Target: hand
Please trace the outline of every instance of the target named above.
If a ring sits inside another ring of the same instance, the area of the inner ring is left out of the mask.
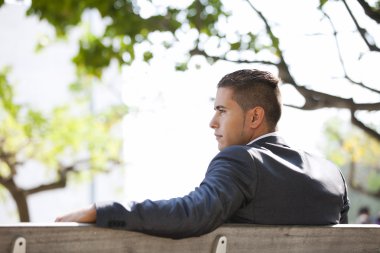
[[[90,207],[73,212],[56,218],[55,222],[70,222],[89,223],[94,223],[96,220],[96,209],[94,204],[90,206]]]

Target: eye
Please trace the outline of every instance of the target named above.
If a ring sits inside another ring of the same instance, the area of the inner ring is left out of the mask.
[[[215,109],[215,111],[219,114],[223,114],[227,112],[225,108],[221,106],[217,106]]]
[[[223,114],[227,111],[224,109],[218,109],[218,112],[221,114]]]

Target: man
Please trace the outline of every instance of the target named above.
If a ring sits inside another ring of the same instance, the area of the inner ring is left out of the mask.
[[[220,152],[210,163],[204,179],[198,188],[184,197],[158,201],[147,200],[141,203],[137,203],[127,208],[118,203],[97,203],[88,208],[57,218],[57,221],[94,222],[101,227],[121,228],[165,237],[180,238],[205,234],[228,222],[237,223],[271,224],[280,225],[324,225],[342,223],[347,223],[347,215],[349,204],[344,178],[337,167],[325,160],[287,146],[275,130],[281,115],[281,103],[278,80],[268,72],[256,70],[240,70],[227,75],[219,82],[215,102],[215,114],[210,123],[210,127],[214,129]]]

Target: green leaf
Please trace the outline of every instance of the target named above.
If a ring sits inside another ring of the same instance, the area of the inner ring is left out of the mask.
[[[241,42],[235,42],[237,43],[232,43],[230,44],[231,50],[239,50],[241,46]]]
[[[0,102],[5,111],[9,113],[13,118],[17,118],[17,115],[19,110],[19,106],[13,103],[13,90],[12,86],[8,83],[7,76],[7,75],[10,71],[10,67],[5,67],[0,72]]]
[[[153,57],[153,53],[151,51],[148,51],[144,52],[144,60],[145,62],[149,62]]]
[[[188,63],[186,62],[182,63],[177,63],[175,67],[176,70],[179,71],[186,71],[188,68]]]
[[[319,7],[320,9],[324,7],[323,6],[327,3],[325,2],[328,2],[328,0],[320,0],[320,4]]]

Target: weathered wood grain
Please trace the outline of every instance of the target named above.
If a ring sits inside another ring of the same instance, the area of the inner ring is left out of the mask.
[[[26,253],[33,253],[47,252],[51,253],[70,252],[113,252],[140,253],[163,252],[198,253],[211,252],[218,236],[223,235],[227,237],[227,253],[239,253],[258,252],[262,253],[271,252],[332,252],[336,253],[343,252],[380,252],[380,226],[370,225],[307,226],[270,226],[248,225],[225,225],[206,235],[199,237],[176,240],[151,236],[135,232],[98,228],[93,226],[74,223],[56,223],[46,224],[21,223],[8,225],[0,225],[0,253],[7,253],[12,251],[12,242],[19,236],[26,238]]]

